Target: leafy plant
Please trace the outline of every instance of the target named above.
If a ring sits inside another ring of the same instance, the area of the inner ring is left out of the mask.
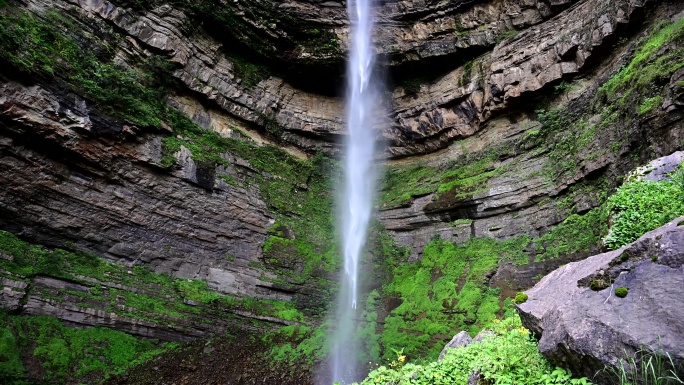
[[[138,339],[126,333],[100,327],[79,330],[66,326],[55,317],[33,316],[16,316],[0,315],[0,351],[8,359],[0,364],[0,378],[9,379],[23,377],[24,371],[20,358],[20,354],[33,354],[42,364],[48,382],[61,382],[70,377],[80,378],[94,372],[106,378],[110,375],[124,372],[130,367],[149,360],[160,353],[174,349],[179,345],[175,343],[160,344],[147,340]],[[9,364],[13,367],[2,367]]]
[[[604,239],[605,246],[615,249],[632,242],[645,233],[665,224],[676,217],[684,214],[684,193],[674,181],[633,181],[625,184],[618,189],[615,194],[608,198],[606,207],[612,215],[613,225],[609,233]]]
[[[551,366],[538,351],[536,341],[522,325],[518,316],[514,315],[501,321],[494,319],[491,324],[493,335],[485,336],[482,340],[457,349],[450,349],[442,360],[421,365],[411,363],[390,367],[382,366],[371,372],[361,385],[442,385],[465,384],[472,373],[477,372],[488,383],[494,385],[512,384],[579,385],[592,384],[585,378],[572,378],[571,373],[564,369]]]

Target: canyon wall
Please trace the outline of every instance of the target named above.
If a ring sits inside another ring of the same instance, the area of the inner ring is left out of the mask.
[[[0,228],[30,243],[99,257],[133,279],[87,273],[74,261],[68,276],[18,268],[17,257],[4,248],[2,304],[16,314],[54,315],[75,325],[108,325],[140,336],[183,341],[236,329],[268,329],[302,322],[283,315],[280,302],[291,304],[307,318],[321,319],[334,295],[338,265],[334,229],[336,162],[344,132],[342,87],[348,28],[345,3],[334,1],[255,1],[219,2],[64,0],[7,0],[0,9],[3,37],[0,72]],[[410,247],[407,262],[420,260],[424,247],[438,235],[443,240],[462,242],[476,238],[511,239],[529,236],[525,249],[527,263],[500,262],[484,284],[502,289],[502,296],[530,286],[539,276],[568,261],[583,258],[600,249],[599,231],[584,244],[570,246],[546,258],[555,241],[542,238],[570,216],[590,213],[633,166],[683,148],[684,85],[681,38],[674,38],[650,54],[656,67],[638,67],[628,80],[611,80],[626,72],[654,27],[681,19],[683,7],[678,1],[618,0],[571,0],[405,1],[378,3],[377,47],[389,81],[387,124],[378,128],[378,137],[387,145],[377,161],[387,166],[375,213],[381,229],[400,247]],[[206,290],[222,298],[253,298],[263,305],[223,305],[157,289],[134,268],[144,266],[153,274],[206,283]],[[151,317],[115,290],[135,291],[164,302],[187,302],[179,314]],[[382,253],[373,251],[368,264],[383,258]],[[198,319],[192,306],[202,308],[204,320]],[[94,297],[84,303],[74,291]],[[647,110],[646,100],[659,101]]]

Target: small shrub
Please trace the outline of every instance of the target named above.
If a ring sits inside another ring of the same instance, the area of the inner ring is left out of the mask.
[[[616,289],[615,290],[615,295],[620,298],[624,298],[626,297],[628,293],[628,289],[624,287],[620,287]]]

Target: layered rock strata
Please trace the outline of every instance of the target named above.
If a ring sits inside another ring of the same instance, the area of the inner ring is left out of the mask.
[[[379,132],[388,141],[387,155],[402,164],[425,163],[440,170],[461,166],[497,147],[496,156],[485,170],[485,184],[461,194],[420,193],[401,204],[380,207],[378,216],[400,245],[413,245],[413,259],[419,258],[422,248],[436,233],[449,240],[462,241],[474,237],[508,238],[521,235],[539,236],[574,211],[584,213],[597,204],[599,192],[588,187],[594,181],[605,177],[611,187],[639,157],[649,158],[681,148],[682,71],[677,72],[661,90],[664,107],[647,116],[622,116],[611,130],[602,127],[595,139],[578,153],[581,160],[573,170],[553,175],[552,145],[534,134],[541,126],[534,110],[546,98],[577,112],[598,127],[598,113],[590,110],[591,94],[631,56],[632,43],[615,44],[623,31],[639,28],[645,7],[655,8],[657,17],[671,17],[681,10],[681,3],[665,2],[588,0],[572,1],[387,2],[380,7],[379,47],[402,81],[409,76],[401,73],[404,63],[442,57],[445,72],[435,80],[423,81],[414,89],[404,84],[393,91],[388,125]],[[203,280],[220,293],[280,300],[304,298],[322,306],[319,282],[301,282],[266,266],[263,247],[277,216],[257,186],[246,182],[259,178],[277,181],[278,175],[264,175],[243,158],[226,152],[220,164],[203,165],[186,145],[174,154],[176,168],[162,166],[163,139],[180,134],[108,117],[94,102],[66,88],[63,79],[19,76],[8,67],[2,70],[0,105],[0,227],[38,243],[62,246],[71,241],[74,249],[93,252],[119,264],[146,264],[159,273]],[[219,19],[204,29],[195,23],[197,9],[153,2],[143,8],[127,2],[57,0],[49,2],[31,0],[12,4],[13,9],[39,18],[56,11],[82,29],[84,36],[97,36],[105,29],[118,38],[113,63],[132,70],[141,59],[162,58],[173,64],[171,76],[180,86],[168,99],[169,106],[190,116],[197,125],[227,137],[237,138],[284,147],[301,159],[317,151],[339,154],[338,140],[344,135],[342,99],[289,83],[287,73],[247,80],[233,51],[246,51],[215,34]],[[282,45],[293,44],[296,28],[332,30],[343,47],[347,26],[342,17],[345,8],[335,2],[240,2],[226,6],[259,34],[232,36],[239,41],[265,36],[260,54],[273,57]],[[290,51],[293,62],[339,60],[332,51],[316,52],[303,46]],[[618,125],[627,127],[628,133],[647,144],[640,148],[630,140],[620,143],[614,152],[602,151],[615,142]],[[553,87],[582,76],[575,88],[552,96]],[[10,306],[16,306],[17,280],[4,301]],[[531,278],[550,266],[525,272]],[[570,202],[561,208],[557,202],[566,197]],[[287,23],[300,19],[303,27]],[[529,106],[521,101],[536,98]],[[452,60],[462,52],[465,59]],[[617,54],[608,55],[614,44]]]

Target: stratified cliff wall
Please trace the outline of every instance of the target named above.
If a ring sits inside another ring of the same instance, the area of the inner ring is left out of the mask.
[[[74,256],[60,274],[36,267],[39,255],[27,262],[3,247],[3,305],[17,314],[53,315],[77,325],[109,325],[141,336],[183,341],[236,329],[262,330],[322,317],[334,293],[338,264],[333,202],[344,123],[343,79],[348,28],[345,3],[333,1],[195,1],[9,0],[0,2],[2,49],[0,71],[0,228],[31,243],[68,250],[71,255],[96,255],[125,276],[103,276],[87,269]],[[473,238],[514,239],[526,236],[527,263],[503,262],[488,273],[485,284],[501,288],[504,294],[525,288],[554,266],[599,250],[602,223],[587,223],[587,242],[541,238],[571,215],[589,214],[636,164],[683,149],[684,76],[679,35],[656,48],[628,79],[623,78],[655,27],[680,20],[683,8],[679,1],[616,0],[405,1],[378,3],[377,47],[389,81],[387,124],[377,130],[386,147],[379,161],[387,163],[375,217],[397,245],[410,247],[408,261],[419,260],[426,244],[436,237],[461,243]],[[154,317],[116,290],[132,291],[164,303],[186,303],[177,313]],[[155,290],[153,280],[134,268],[144,267],[175,285],[174,291]],[[211,297],[188,294],[180,282],[189,279]],[[561,243],[552,260],[546,252]],[[228,322],[221,319],[225,311],[235,316]],[[371,251],[376,264],[384,254]]]

